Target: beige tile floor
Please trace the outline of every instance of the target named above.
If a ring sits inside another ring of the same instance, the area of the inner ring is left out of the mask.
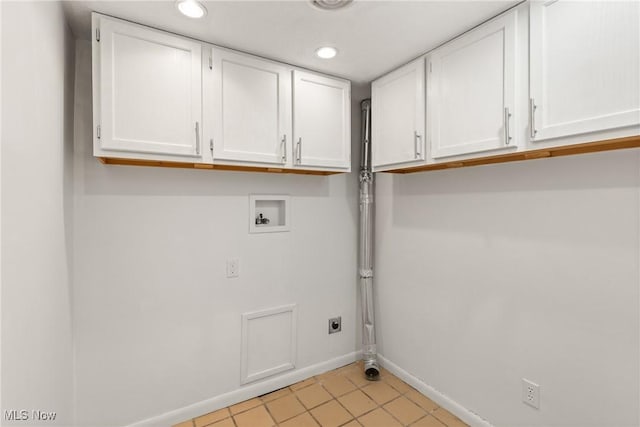
[[[358,427],[395,427],[399,426],[432,427],[464,427],[468,425],[387,371],[382,369],[379,381],[371,382],[366,380],[363,375],[361,362],[357,362],[308,379],[265,395],[182,422],[173,427],[270,427],[274,426],[293,427]]]

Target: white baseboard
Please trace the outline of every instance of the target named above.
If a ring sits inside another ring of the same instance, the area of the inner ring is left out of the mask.
[[[382,367],[383,367],[432,400],[437,404],[450,412],[472,427],[494,427],[491,423],[458,403],[449,397],[440,392],[409,373],[381,355],[378,355],[378,359]]]
[[[261,395],[287,386],[321,373],[352,363],[361,358],[361,352],[353,352],[342,356],[310,366],[285,373],[276,377],[241,387],[237,389],[188,406],[171,411],[131,424],[126,427],[144,427],[171,426],[178,423]]]

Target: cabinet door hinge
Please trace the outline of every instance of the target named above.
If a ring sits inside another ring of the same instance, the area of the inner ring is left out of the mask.
[[[98,139],[102,138],[101,137],[101,127],[102,126],[98,125],[97,126],[96,134]]]
[[[100,28],[96,28],[96,35],[95,33],[96,41],[99,42],[100,42]]]

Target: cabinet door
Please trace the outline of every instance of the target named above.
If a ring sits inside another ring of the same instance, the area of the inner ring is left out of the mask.
[[[424,74],[425,64],[423,57],[377,80],[372,83],[372,162],[374,170],[390,169],[396,166],[424,162],[425,105]]]
[[[350,170],[351,140],[350,99],[350,82],[296,70],[293,73],[293,104],[294,166],[301,167],[340,169]]]
[[[98,22],[100,34],[99,43],[93,43],[100,51],[94,53],[94,61],[99,58],[99,65],[94,68],[99,74],[94,81],[98,82],[94,107],[100,109],[96,113],[100,132],[96,134],[98,146],[104,150],[200,157],[201,117],[201,45],[189,40],[132,24],[99,17]]]
[[[213,52],[214,84],[214,160],[222,160],[283,165],[287,163],[287,144],[290,148],[291,104],[291,81],[289,69],[282,65],[251,56],[215,48]]]
[[[503,148],[515,145],[511,124],[514,122],[516,14],[517,10],[489,22],[430,53],[428,90],[430,119],[430,139],[431,155],[434,159]]]
[[[640,3],[636,1],[561,1],[532,2],[530,8],[530,92],[531,136],[534,141],[635,125],[640,123]]]

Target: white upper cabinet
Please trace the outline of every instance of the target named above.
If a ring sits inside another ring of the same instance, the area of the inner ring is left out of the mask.
[[[561,1],[532,1],[530,9],[530,134],[534,141],[637,125],[640,120],[640,1]]]
[[[518,143],[514,130],[516,74],[516,10],[493,20],[431,52],[428,59],[428,100],[430,144],[430,154],[433,159],[513,147]]]
[[[201,155],[201,112],[202,94],[201,67],[201,44],[186,39],[136,25],[94,15],[94,56],[94,151],[97,156],[154,158],[156,154],[178,157],[177,161],[198,162]]]
[[[93,57],[94,156],[110,159],[107,163],[117,163],[121,160],[161,161],[181,163],[187,166],[205,168],[203,164],[276,171],[291,170],[305,170],[315,173],[349,172],[351,165],[350,81],[297,70],[288,65],[202,43],[183,37],[95,13],[92,17],[94,34]]]
[[[349,171],[351,166],[351,139],[350,82],[345,80],[333,78],[303,71],[293,70],[293,166],[297,168],[323,169]]]
[[[425,59],[421,58],[406,65],[374,81],[372,86],[372,162],[374,171],[387,170],[418,163],[423,163],[425,156],[424,136],[425,132]]]
[[[213,71],[214,87],[212,97],[206,95],[205,104],[211,101],[213,105],[213,152],[214,162],[220,160],[229,163],[240,162],[244,164],[291,165],[289,153],[291,148],[291,76],[290,69],[283,65],[251,56],[222,49],[213,48]]]

